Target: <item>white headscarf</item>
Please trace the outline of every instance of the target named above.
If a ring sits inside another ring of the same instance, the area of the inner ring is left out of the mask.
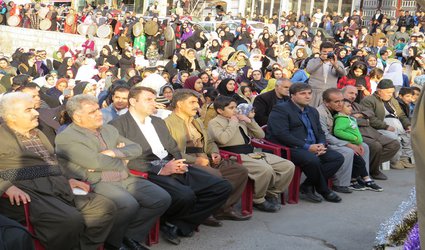
[[[403,86],[403,71],[401,62],[397,60],[389,60],[386,67],[383,75],[383,79],[388,79],[392,80],[394,85],[397,86]]]

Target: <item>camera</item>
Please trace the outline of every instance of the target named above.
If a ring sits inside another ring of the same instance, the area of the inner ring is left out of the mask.
[[[333,53],[335,52],[329,52],[327,55],[327,59],[334,59],[335,54]]]

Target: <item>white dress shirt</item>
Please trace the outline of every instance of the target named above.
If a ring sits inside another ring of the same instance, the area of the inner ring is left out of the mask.
[[[151,148],[154,155],[155,154],[158,158],[163,159],[168,156],[168,151],[164,148],[156,131],[152,123],[152,118],[148,116],[147,118],[146,116],[144,123],[142,124],[136,115],[132,114],[132,112],[130,112],[131,115],[136,122],[140,130],[145,137]]]

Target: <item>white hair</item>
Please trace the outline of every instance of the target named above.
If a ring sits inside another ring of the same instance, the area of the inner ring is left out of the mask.
[[[0,118],[1,116],[4,120],[5,119],[7,115],[12,113],[16,113],[16,104],[20,102],[27,101],[32,102],[33,100],[32,96],[30,94],[21,92],[12,92],[14,93],[10,93],[3,95],[0,101]]]

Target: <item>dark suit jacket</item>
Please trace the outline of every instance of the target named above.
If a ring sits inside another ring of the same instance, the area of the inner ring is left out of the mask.
[[[24,145],[22,145],[15,134],[5,123],[0,126],[0,137],[2,141],[0,144],[0,171],[10,169],[28,168],[29,167],[46,165],[45,161],[38,155],[26,149]],[[41,131],[36,129],[38,136],[43,144],[51,155],[55,154],[52,146],[46,137]],[[0,178],[0,195],[4,193],[7,189],[14,184],[10,181]]]
[[[136,122],[129,111],[126,114],[122,115],[110,122],[110,124],[116,127],[121,136],[128,138],[141,145],[142,149],[142,154],[138,157],[132,160],[127,164],[128,168],[146,172],[148,171],[156,174],[161,170],[161,166],[151,164],[150,162],[159,159],[156,155],[152,153],[152,150],[148,142],[143,134],[140,130]],[[181,159],[182,157],[176,142],[172,137],[165,123],[162,119],[152,116],[152,123],[157,133],[164,148],[168,151],[169,155],[163,160],[170,160],[173,158],[177,159]]]
[[[275,106],[270,114],[267,127],[266,138],[273,142],[295,148],[302,148],[306,144],[307,134],[307,129],[301,119],[301,110],[290,99],[289,101],[275,105]],[[316,139],[316,143],[326,143],[325,135],[320,125],[319,113],[315,108],[308,106],[304,109],[308,112],[308,114]]]
[[[269,115],[278,100],[275,90],[274,90],[258,95],[254,100],[253,106],[255,107],[255,116],[254,118],[257,123],[261,126],[266,125],[269,117]],[[284,99],[284,101],[290,100],[288,99],[290,98],[286,96],[282,98]]]

